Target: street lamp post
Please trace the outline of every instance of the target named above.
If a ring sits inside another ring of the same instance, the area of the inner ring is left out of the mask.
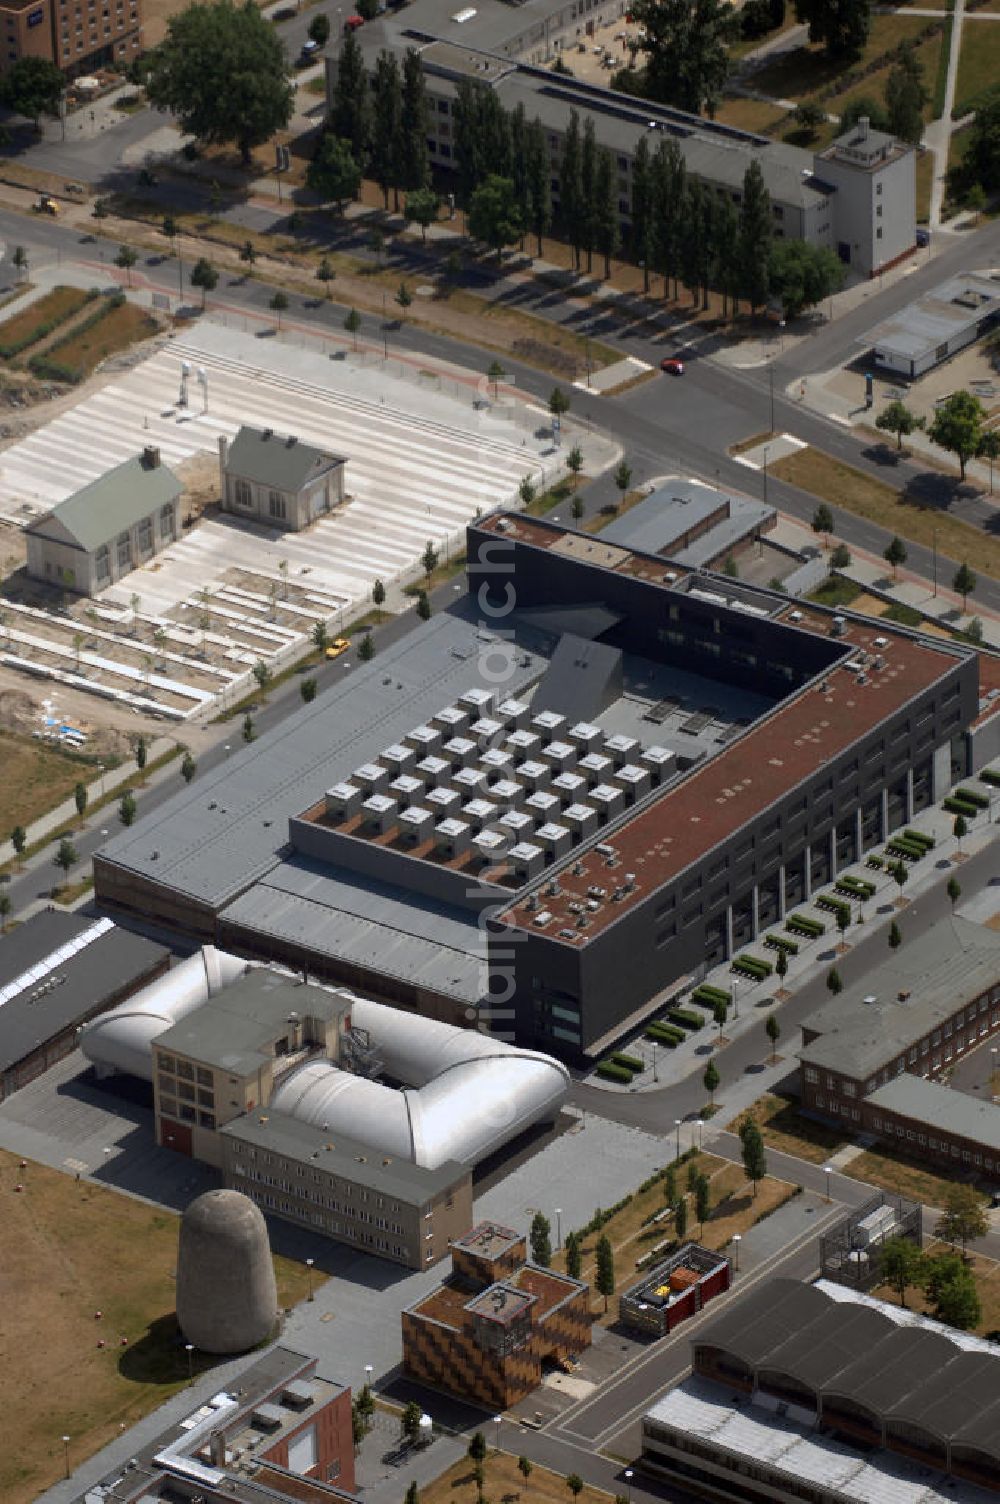
[[[765,445],[763,449],[763,498],[765,505],[768,503],[768,473],[767,469],[768,461],[768,446]]]
[[[629,1468],[624,1470],[624,1476],[626,1483],[627,1492],[626,1497],[629,1504],[631,1504],[631,1482],[633,1475],[633,1470]]]
[[[823,1167],[825,1178],[825,1199],[828,1204],[831,1200],[830,1179],[833,1169],[832,1165],[827,1164]]]
[[[938,593],[937,584],[937,529],[935,528],[932,533],[933,545],[933,596],[936,597]]]
[[[770,422],[769,432],[774,435],[774,389],[773,366],[768,366],[769,386]]]
[[[494,1421],[496,1429],[496,1444],[495,1449],[498,1454],[500,1451],[500,1438],[502,1419],[503,1419],[502,1414],[499,1413],[494,1416]]]
[[[680,1137],[681,1119],[675,1119],[676,1153],[676,1159],[680,1160]]]
[[[656,1051],[657,1047],[655,1039],[652,1043],[652,1071],[654,1084],[658,1082],[657,1061]]]
[[[562,1209],[558,1207],[554,1209],[557,1221],[557,1252],[561,1247],[561,1221]]]
[[[63,1434],[62,1439],[64,1450],[65,1476],[67,1480],[70,1478],[69,1445],[71,1436]]]
[[[188,1361],[189,1383],[193,1383],[193,1356],[194,1346],[190,1343],[185,1343],[185,1350],[187,1354]]]
[[[308,1300],[312,1301],[314,1297],[312,1277],[312,1272],[315,1260],[311,1257],[304,1260],[307,1268],[308,1288]]]
[[[998,1063],[998,1047],[991,1047],[991,1070],[990,1089],[991,1097],[996,1095],[996,1079]]]
[[[365,1377],[365,1387],[370,1393],[371,1387],[371,1383],[373,1372],[373,1366],[370,1364],[366,1364],[364,1369]]]
[[[740,1234],[733,1234],[734,1258],[735,1271],[739,1273],[740,1267],[740,1247],[742,1239]]]

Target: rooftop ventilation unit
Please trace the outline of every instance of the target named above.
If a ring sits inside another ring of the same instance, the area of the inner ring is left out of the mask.
[[[789,619],[794,622],[800,622],[803,618],[803,613],[798,609],[790,611],[789,615]]]
[[[841,615],[834,615],[831,630],[831,636],[843,636],[846,628],[846,618]]]
[[[883,649],[889,645],[889,639],[882,635],[874,637],[873,641],[873,645],[877,648]]]

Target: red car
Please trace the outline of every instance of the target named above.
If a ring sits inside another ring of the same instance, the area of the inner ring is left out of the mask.
[[[678,377],[684,375],[684,364],[682,360],[675,358],[666,358],[661,361],[661,371]]]

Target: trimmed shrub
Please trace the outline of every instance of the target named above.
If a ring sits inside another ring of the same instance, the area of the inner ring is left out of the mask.
[[[990,786],[1000,788],[1000,773],[993,769],[988,768],[981,771],[978,776],[981,781],[986,783]]]
[[[979,810],[984,810],[989,808],[990,801],[988,797],[975,790],[964,787],[958,787],[954,792],[956,797],[973,805]]]
[[[879,854],[871,853],[866,859],[866,866],[874,870],[881,870],[885,867],[883,859]]]
[[[812,939],[817,939],[824,935],[826,930],[825,924],[808,916],[800,914],[793,914],[786,921],[786,929]]]
[[[620,1052],[616,1052],[611,1056],[612,1062],[622,1067],[631,1072],[641,1072],[644,1068],[644,1063],[640,1058]]]
[[[671,1008],[667,1016],[670,1021],[683,1029],[694,1031],[702,1028],[705,1022],[704,1016],[684,1008]]]
[[[773,933],[767,933],[764,938],[765,946],[782,951],[789,955],[797,955],[799,950],[798,943],[779,934]]]
[[[692,994],[692,1001],[706,1001],[710,1006],[716,1002],[724,1002],[728,1005],[732,999],[731,992],[711,984],[702,983],[695,988]]]
[[[597,1065],[596,1074],[601,1078],[621,1084],[632,1083],[632,1072],[626,1068],[618,1065],[612,1061],[602,1061]]]
[[[936,843],[933,837],[916,829],[906,828],[903,832],[903,836],[907,839],[919,845],[923,845],[928,850],[933,849]]]

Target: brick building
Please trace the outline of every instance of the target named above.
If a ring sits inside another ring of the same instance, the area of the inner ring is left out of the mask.
[[[804,1110],[839,1123],[854,1133],[872,1133],[912,1153],[991,1172],[1000,1166],[1000,1133],[990,1114],[973,1111],[982,1106],[937,1083],[941,1073],[987,1038],[1000,1032],[1000,933],[953,915],[908,940],[865,978],[803,1020],[800,1059],[801,1102]]]
[[[403,1363],[407,1377],[454,1392],[483,1406],[504,1409],[527,1396],[541,1383],[544,1363],[564,1361],[591,1345],[589,1289],[583,1282],[527,1262],[525,1236],[485,1222],[452,1244],[452,1274],[435,1291],[402,1313]]]
[[[0,51],[0,75],[24,57],[42,57],[52,61],[71,78],[134,59],[142,49],[142,0],[20,0],[8,0],[0,6],[0,26],[3,30],[3,45]]]

